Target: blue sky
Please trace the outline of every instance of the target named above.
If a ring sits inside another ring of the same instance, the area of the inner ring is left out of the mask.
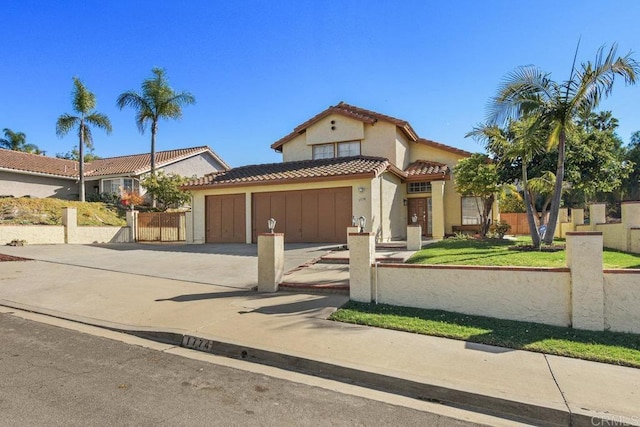
[[[157,150],[208,145],[232,166],[279,161],[281,156],[268,147],[311,116],[342,101],[409,121],[420,136],[471,151],[482,151],[482,146],[463,135],[485,118],[485,107],[504,75],[519,65],[535,64],[559,80],[567,79],[578,38],[582,37],[579,60],[592,60],[599,45],[619,43],[619,55],[633,50],[640,61],[640,32],[637,28],[640,1],[509,1],[320,1],[157,1],[135,0],[42,2],[29,0],[3,1],[0,31],[0,127],[25,132],[28,140],[53,155],[71,150],[78,140],[74,133],[59,139],[55,134],[56,117],[71,110],[72,76],[78,76],[97,97],[97,110],[110,116],[114,130],[109,137],[100,130],[94,130],[95,153],[104,157],[149,152],[151,135],[138,133],[131,108],[120,111],[115,105],[116,96],[128,89],[138,90],[154,65],[166,68],[172,88],[192,92],[198,104],[186,107],[181,121],[161,121],[158,133]],[[625,142],[640,126],[640,86],[626,87],[621,83],[600,109],[611,109],[620,122],[619,133]]]

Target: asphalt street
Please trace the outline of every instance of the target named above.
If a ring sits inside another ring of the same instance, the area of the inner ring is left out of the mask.
[[[176,425],[333,425],[355,425],[396,426],[401,425],[458,426],[470,425],[465,422],[430,413],[290,381],[210,363],[28,320],[7,314],[0,315],[0,426],[37,426]]]

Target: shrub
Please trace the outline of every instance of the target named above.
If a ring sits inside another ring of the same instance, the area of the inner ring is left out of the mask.
[[[503,239],[505,234],[509,231],[510,231],[511,227],[507,222],[503,221],[495,221],[490,227],[490,231],[496,235],[499,239]]]

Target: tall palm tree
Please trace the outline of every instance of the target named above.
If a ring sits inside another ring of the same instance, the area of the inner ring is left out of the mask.
[[[195,103],[195,97],[191,94],[185,91],[178,93],[173,90],[169,85],[165,70],[161,68],[156,67],[152,69],[153,76],[143,81],[141,92],[129,91],[122,93],[117,99],[117,106],[122,110],[125,106],[129,106],[137,110],[136,115],[136,123],[140,132],[144,133],[147,123],[150,122],[151,132],[151,174],[155,176],[156,166],[155,151],[156,137],[158,126],[158,122],[160,118],[169,119],[178,119],[182,117],[182,106]]]
[[[543,241],[548,244],[552,242],[557,222],[560,205],[564,174],[567,133],[575,124],[576,120],[597,107],[602,99],[610,95],[616,77],[622,77],[627,84],[635,84],[636,75],[640,70],[638,63],[632,58],[630,53],[623,57],[616,57],[617,44],[614,44],[605,56],[603,47],[599,48],[594,62],[589,61],[576,67],[577,48],[568,80],[558,83],[550,79],[548,74],[532,66],[520,67],[508,75],[498,91],[497,97],[493,98],[488,118],[489,123],[498,123],[523,117],[535,116],[538,122],[543,123],[551,129],[548,140],[548,149],[557,148],[558,153],[555,185],[551,205],[548,225]]]
[[[18,151],[35,154],[45,154],[34,144],[28,144],[26,141],[26,134],[22,132],[15,132],[8,128],[4,128],[3,131],[5,138],[0,138],[0,147],[8,149],[14,151]]]
[[[89,148],[93,148],[93,140],[90,125],[105,130],[108,135],[112,130],[111,122],[107,116],[101,113],[94,111],[96,104],[95,95],[87,89],[77,77],[73,77],[74,87],[72,91],[72,103],[73,109],[78,115],[73,115],[66,113],[59,117],[56,124],[56,134],[60,137],[64,136],[72,129],[77,128],[79,137],[79,197],[80,201],[85,201],[84,156],[84,149],[85,145]]]

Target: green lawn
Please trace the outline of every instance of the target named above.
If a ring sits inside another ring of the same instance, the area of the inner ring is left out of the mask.
[[[540,324],[505,320],[434,310],[417,309],[379,304],[368,304],[349,302],[329,318],[333,320],[461,340],[510,348],[577,358],[613,364],[640,368],[640,335],[623,333],[586,331]]]
[[[545,267],[565,267],[565,251],[552,252],[530,251],[520,251],[508,250],[509,246],[526,243],[526,240],[521,238],[516,242],[509,240],[477,240],[473,239],[465,240],[447,239],[430,244],[410,258],[406,263],[423,264],[475,265],[494,266],[522,266]],[[603,268],[640,268],[640,255],[625,253],[605,248],[603,255]],[[559,245],[565,242],[558,242]]]

